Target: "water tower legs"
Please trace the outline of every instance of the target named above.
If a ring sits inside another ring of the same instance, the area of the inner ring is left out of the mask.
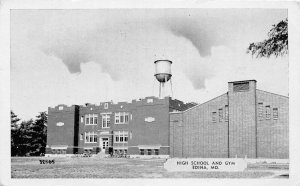
[[[172,83],[172,79],[170,79],[171,91],[171,96],[173,99],[173,92]]]
[[[159,98],[161,98],[162,97],[161,93],[161,89],[162,83],[160,81],[159,86]]]
[[[159,85],[159,98],[162,99],[167,95],[167,91],[166,88],[168,87],[165,87],[165,82],[160,82]],[[170,87],[171,91],[170,96],[173,97],[173,93],[172,80],[170,80]]]

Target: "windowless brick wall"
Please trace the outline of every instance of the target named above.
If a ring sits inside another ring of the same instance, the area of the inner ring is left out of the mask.
[[[76,115],[78,115],[78,113],[79,107],[74,105],[74,106],[69,107],[65,105],[60,105],[53,108],[48,107],[48,115],[47,138],[47,144],[46,153],[51,153],[51,146],[55,146],[57,147],[64,146],[68,146],[67,150],[66,148],[66,153],[71,154],[76,153],[74,147],[78,145],[78,141],[77,136],[75,138],[75,136],[78,132],[78,123]]]
[[[256,80],[240,82],[229,82],[228,84],[229,114],[229,157],[241,157],[256,158],[256,97]],[[242,89],[238,89],[235,87],[242,87]]]
[[[170,156],[173,157],[182,157],[183,155],[183,116],[182,112],[178,112],[178,113],[175,112],[170,114]]]

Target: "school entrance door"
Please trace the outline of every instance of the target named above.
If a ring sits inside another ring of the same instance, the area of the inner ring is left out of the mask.
[[[109,146],[109,139],[107,138],[100,138],[100,148],[102,152],[105,152],[106,148],[107,150]]]

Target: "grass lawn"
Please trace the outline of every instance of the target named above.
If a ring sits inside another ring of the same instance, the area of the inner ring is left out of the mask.
[[[271,166],[251,164],[245,171],[241,172],[169,172],[164,169],[163,165],[165,161],[164,159],[125,159],[117,158],[119,159],[92,157],[88,158],[76,157],[57,158],[35,157],[12,157],[11,160],[12,165],[11,168],[11,174],[12,178],[288,178],[288,165],[276,166]],[[55,159],[55,164],[40,164],[40,160],[51,160]]]

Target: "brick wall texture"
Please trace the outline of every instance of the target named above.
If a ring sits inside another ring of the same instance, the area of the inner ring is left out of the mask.
[[[54,108],[48,108],[48,118],[47,137],[47,141],[48,151],[50,150],[49,147],[54,146],[58,147],[59,146],[66,146],[71,147],[71,151],[69,147],[66,153],[74,153],[73,148],[73,147],[78,145],[77,144],[76,138],[75,136],[78,124],[76,121],[76,114],[74,114],[78,112],[78,106],[73,106],[69,107],[65,105],[60,105]],[[59,122],[64,124],[62,126],[58,126],[57,123],[60,123]],[[64,108],[61,110],[59,110],[59,107]]]
[[[257,127],[257,135],[258,143],[257,148],[258,152],[258,157],[273,158],[289,158],[289,126],[288,101],[288,97],[286,97],[274,94],[259,90],[257,90],[257,103],[262,103],[263,107],[263,113],[264,113],[262,118],[258,118]],[[270,106],[271,114],[270,119],[266,119],[266,106]],[[278,120],[274,115],[273,108],[278,108]]]
[[[180,111],[179,113],[176,113],[170,114],[170,156],[175,157],[181,157],[183,156],[182,152],[183,153],[182,149],[183,147],[183,115]]]
[[[241,82],[228,82],[228,92],[218,97],[180,113],[170,113],[170,157],[197,157],[232,158],[236,157],[259,158],[289,158],[288,133],[288,97],[274,94],[256,89],[256,80],[252,80]],[[270,111],[270,119],[266,118],[268,108]],[[276,108],[278,111],[278,120],[276,116]],[[228,105],[228,117],[226,111]]]
[[[259,90],[256,89],[256,80],[248,80],[250,81],[228,82],[228,92],[202,104],[190,108],[180,101],[168,98],[160,99],[153,97],[148,97],[137,101],[133,99],[132,103],[122,102],[115,104],[111,102],[105,102],[98,105],[87,104],[83,106],[76,105],[69,107],[65,105],[59,105],[53,108],[48,108],[49,115],[48,120],[47,145],[46,152],[51,153],[55,149],[65,148],[65,153],[82,153],[88,149],[93,153],[98,153],[101,149],[101,141],[104,138],[108,138],[110,147],[117,149],[127,149],[129,154],[140,155],[140,149],[145,149],[145,154],[148,149],[159,149],[159,154],[174,157],[235,158],[233,157],[264,158],[282,158],[287,159],[289,156],[289,130],[288,97],[283,96]],[[125,112],[129,114],[128,124],[115,124],[115,114],[119,112]],[[115,143],[114,132],[123,131],[128,132],[128,142],[124,143]],[[85,114],[94,114],[98,116],[98,122],[94,125],[87,125],[85,122]],[[90,143],[85,140],[85,133],[95,132],[98,141]],[[102,128],[102,119],[104,113],[110,115],[110,124],[109,128]],[[102,150],[108,154],[108,148]],[[57,123],[64,123],[59,127]]]
[[[122,102],[115,104],[108,102],[100,103],[100,105],[88,104],[81,106],[73,106],[69,107],[65,105],[59,105],[53,108],[48,107],[49,116],[48,120],[47,147],[47,153],[51,153],[51,149],[56,149],[62,146],[67,146],[67,153],[82,153],[89,148],[92,153],[97,153],[101,146],[101,140],[104,138],[108,138],[109,142],[109,147],[113,147],[115,149],[127,149],[129,154],[139,154],[140,152],[139,148],[152,149],[154,154],[154,149],[158,149],[160,155],[169,155],[169,137],[170,133],[169,110],[169,105],[170,98],[159,99],[154,97],[146,97],[148,98],[137,100],[139,101],[133,100],[132,103]],[[128,123],[124,124],[115,124],[115,115],[120,112],[125,112],[129,114]],[[128,142],[124,143],[115,143],[114,132],[128,132]],[[87,125],[85,117],[87,115],[98,115],[97,124]],[[102,117],[105,113],[110,116],[110,124],[108,128],[102,128]],[[87,142],[85,139],[85,134],[95,132],[98,141],[94,142]],[[64,126],[56,126],[60,122],[64,122]],[[108,153],[108,149],[101,150]],[[63,108],[59,110],[59,106],[63,106]],[[178,103],[176,99],[173,103]]]
[[[255,81],[249,81],[249,91],[233,91],[233,83],[228,83],[229,92],[228,90],[229,108],[229,153],[230,157],[244,157],[246,156],[250,158],[255,158],[256,156],[256,108],[255,104],[256,89],[256,85]]]
[[[227,147],[228,141],[227,132],[228,125],[223,118],[221,121],[217,116],[216,120],[217,121],[212,121],[212,112],[216,112],[218,117],[218,113],[219,109],[225,110],[225,105],[227,105],[227,94],[224,94],[214,99],[202,104],[183,113],[183,125],[182,129],[174,129],[170,129],[171,132],[175,131],[172,137],[176,139],[176,135],[180,135],[180,131],[182,134],[179,138],[183,138],[183,144],[177,144],[175,139],[173,146],[171,146],[171,150],[176,149],[175,156],[182,153],[183,157],[227,157],[228,155]],[[180,148],[179,146],[183,146],[183,152],[179,153],[178,152]],[[174,118],[173,114],[171,114],[170,118],[171,122]]]

